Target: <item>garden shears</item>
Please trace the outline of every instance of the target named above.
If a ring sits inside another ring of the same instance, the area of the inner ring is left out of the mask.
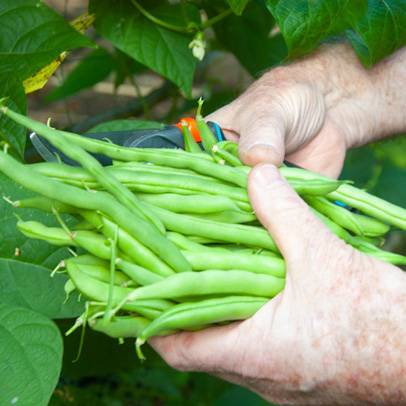
[[[120,146],[131,148],[157,148],[184,149],[184,141],[181,123],[185,120],[193,137],[198,144],[202,141],[194,119],[190,118],[183,118],[177,124],[162,126],[161,128],[149,129],[140,129],[92,133],[87,133],[82,136],[96,140],[107,141]],[[50,162],[62,162],[74,166],[79,165],[60,151],[44,138],[40,137],[35,133],[31,133],[30,137],[32,144],[45,161]],[[225,140],[222,130],[216,123],[208,121],[207,124],[217,140],[221,141]],[[112,159],[102,154],[92,154],[103,166],[112,165]]]

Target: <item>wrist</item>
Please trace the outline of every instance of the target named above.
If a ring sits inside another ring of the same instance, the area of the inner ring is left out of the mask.
[[[340,128],[347,150],[367,143],[372,141],[371,136],[378,132],[379,127],[376,110],[379,108],[376,102],[376,90],[369,71],[361,62],[349,42],[343,39],[341,42],[333,44],[324,44],[316,49],[314,72],[309,71],[308,81],[312,81],[322,94],[324,99],[326,115],[325,120],[333,123]]]
[[[369,75],[375,91],[374,97],[375,103],[375,110],[377,124],[375,130],[372,135],[374,142],[384,138],[401,134],[406,132],[406,114],[405,110],[406,102],[406,47],[404,47],[373,66],[369,71]]]

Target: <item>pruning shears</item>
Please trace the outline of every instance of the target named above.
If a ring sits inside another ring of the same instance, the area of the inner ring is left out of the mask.
[[[107,141],[120,146],[131,148],[157,148],[184,149],[184,141],[181,123],[185,120],[193,137],[197,143],[201,143],[201,138],[194,119],[190,118],[183,118],[176,124],[164,126],[163,128],[155,129],[128,130],[94,133],[87,133],[82,136],[97,140]],[[34,132],[30,136],[33,145],[45,161],[50,162],[62,162],[74,166],[79,165],[60,151],[44,138],[40,137]],[[207,122],[210,129],[218,141],[225,140],[222,130],[215,122]],[[100,154],[91,154],[96,157],[101,164],[105,166],[113,164],[111,158]]]

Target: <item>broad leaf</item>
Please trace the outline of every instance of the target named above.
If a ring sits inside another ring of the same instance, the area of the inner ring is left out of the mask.
[[[26,114],[27,108],[26,96],[22,85],[17,75],[13,72],[8,71],[1,74],[2,79],[0,82],[0,97],[10,97],[6,105],[14,110],[23,114]],[[0,115],[0,132],[2,133],[0,138],[4,138],[10,144],[12,148],[10,152],[16,157],[22,159],[25,146],[26,136],[26,129],[22,126],[16,123],[5,115]]]
[[[52,277],[50,275],[50,270],[41,266],[8,259],[0,259],[0,303],[17,306],[35,311],[53,319],[70,318],[76,317],[84,311],[84,303],[78,301],[78,294],[73,294],[65,304],[66,297],[64,290],[64,285],[68,279],[67,275],[57,274]]]
[[[350,22],[359,18],[363,15],[366,9],[366,0],[357,1],[343,0],[280,0],[266,0],[267,7],[273,15],[276,20],[284,38],[289,51],[289,58],[293,58],[308,52],[317,46],[325,37],[343,32],[346,29],[350,27]]]
[[[256,3],[250,3],[240,17],[231,15],[217,23],[213,26],[218,40],[227,50],[231,51],[252,76],[256,77],[263,71],[268,69],[284,60],[287,54],[286,46],[281,35],[270,37],[269,33],[276,22],[269,13]]]
[[[108,77],[115,67],[116,63],[114,59],[107,50],[103,48],[100,48],[89,53],[68,75],[60,86],[52,90],[44,99],[45,103],[62,98],[71,96],[82,90],[89,88],[102,81]]]
[[[190,98],[196,62],[188,45],[193,38],[189,35],[179,33],[156,24],[141,14],[129,0],[90,0],[89,10],[97,16],[94,25],[98,32],[118,48],[149,68],[172,81],[184,91],[187,97]],[[182,27],[182,14],[179,4],[168,5],[158,2],[157,6],[148,4],[148,12],[161,20],[176,26]],[[196,19],[196,13],[190,13],[191,18]],[[188,7],[188,10],[198,10]]]
[[[240,15],[241,15],[244,10],[246,6],[250,0],[227,0],[231,8],[234,12],[235,14]]]
[[[13,70],[21,80],[25,79],[59,56],[59,54],[75,47],[94,46],[93,42],[75,30],[57,13],[41,1],[31,0],[1,0],[0,5],[0,24],[2,31],[0,45],[0,72]]]
[[[44,316],[29,310],[7,305],[0,304],[0,405],[12,405],[16,404],[38,406],[46,406],[57,383],[61,369],[62,351],[62,339],[58,328]]]
[[[354,48],[361,60],[366,66],[370,66],[400,48],[406,44],[406,4],[404,0],[369,0],[366,13],[360,18],[356,19],[352,22],[353,30],[348,30],[347,34]]]
[[[118,120],[115,120],[100,124],[94,127],[87,131],[87,133],[95,133],[102,132],[119,131],[133,130],[150,129],[162,128],[165,126],[158,122],[141,120],[131,119],[122,119]]]
[[[1,198],[0,204],[0,302],[16,305],[37,311],[53,318],[75,317],[82,312],[83,306],[73,298],[65,304],[64,284],[67,279],[66,275],[57,275],[53,278],[50,277],[51,270],[55,268],[61,260],[71,256],[65,248],[56,247],[44,242],[26,238],[16,227],[16,213],[25,220],[36,220],[48,225],[58,225],[53,215],[37,210],[20,208],[16,208]],[[0,195],[13,200],[19,200],[34,195],[30,192],[21,188],[0,173]],[[68,226],[73,226],[76,221],[71,217],[64,216],[65,221]]]

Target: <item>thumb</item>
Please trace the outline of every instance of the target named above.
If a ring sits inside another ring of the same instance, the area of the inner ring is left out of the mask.
[[[325,238],[327,233],[331,234],[328,228],[313,214],[308,206],[299,196],[288,182],[280,173],[277,167],[271,164],[261,164],[252,169],[248,178],[248,192],[251,203],[258,219],[269,232],[287,262],[297,261],[301,261],[309,255],[309,248],[316,245],[321,238]]]
[[[278,166],[282,164],[285,154],[285,144],[286,122],[282,114],[277,114],[277,106],[272,108],[267,104],[259,106],[257,109],[248,109],[237,98],[237,100],[207,116],[206,120],[215,122],[221,127],[225,137],[228,141],[238,142],[239,146],[239,156],[243,163],[249,166],[253,166],[262,162],[268,162]]]
[[[268,114],[252,116],[250,120],[243,121],[240,129],[239,152],[240,159],[244,164],[252,167],[257,164],[267,162],[275,165],[279,167],[283,162],[285,154],[285,124],[283,120],[277,119],[267,112]]]

